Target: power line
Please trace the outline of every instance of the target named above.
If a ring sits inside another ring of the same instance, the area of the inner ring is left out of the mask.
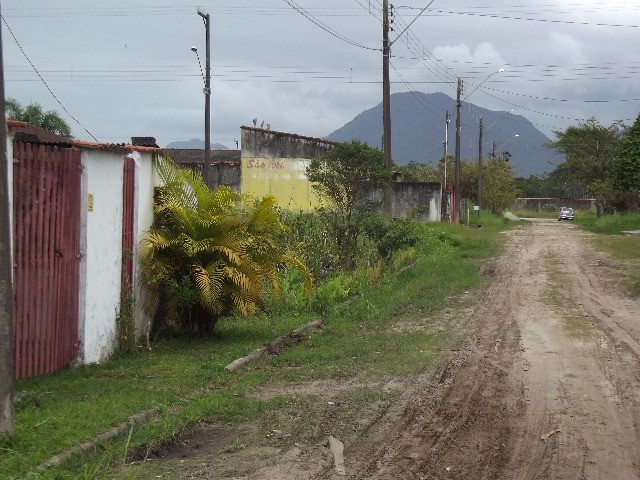
[[[329,27],[325,24],[321,22],[307,11],[301,7],[292,0],[283,0],[299,13],[309,20],[324,31],[341,40],[354,46],[364,49],[376,51],[381,51],[381,49],[367,46],[359,43],[337,32]]]
[[[626,28],[639,28],[640,25],[616,24],[593,22],[587,22],[566,20],[533,18],[504,15],[484,13],[437,10],[433,11],[441,14],[480,17],[511,20],[546,23],[563,24],[585,26],[619,27]]]
[[[32,67],[42,82],[46,87],[50,93],[57,102],[68,115],[79,125],[97,142],[99,142],[94,135],[89,132],[87,128],[82,124],[71,114],[54,93],[37,69],[28,56],[18,41],[16,37],[11,28],[4,17],[5,16],[1,16],[2,20],[16,43],[18,47],[28,62]]]

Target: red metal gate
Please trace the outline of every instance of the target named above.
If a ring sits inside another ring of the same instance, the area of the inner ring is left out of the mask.
[[[128,291],[131,287],[132,283],[133,267],[134,211],[135,177],[135,159],[128,157],[124,157],[123,187],[123,217],[122,240],[122,251],[123,258],[121,278],[121,287],[123,291]]]
[[[78,307],[80,212],[80,184],[81,170],[80,151],[63,148],[17,142],[13,143],[13,192],[14,288],[14,377],[18,379],[54,371],[68,364],[78,356]]]
[[[133,264],[134,232],[134,208],[135,186],[135,159],[128,157],[124,157],[123,168],[123,212],[122,235],[122,252],[121,285],[120,314],[121,318],[131,318],[132,314],[132,306]],[[119,339],[122,345],[127,342],[133,341],[132,335],[135,333],[131,331],[132,326],[125,322],[119,326]]]

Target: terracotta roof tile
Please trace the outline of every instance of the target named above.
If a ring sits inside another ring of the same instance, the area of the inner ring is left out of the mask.
[[[7,120],[7,125],[10,133],[17,140],[32,143],[66,146],[71,146],[72,140],[71,138],[55,134],[49,131],[26,122],[11,120]]]

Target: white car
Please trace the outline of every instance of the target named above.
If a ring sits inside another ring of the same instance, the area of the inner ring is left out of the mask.
[[[574,213],[573,208],[567,207],[563,207],[559,208],[558,221],[567,220],[574,220]]]

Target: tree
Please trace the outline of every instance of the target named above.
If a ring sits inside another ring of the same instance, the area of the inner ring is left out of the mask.
[[[507,159],[507,157],[501,155],[495,157],[490,155],[482,164],[482,207],[490,210],[494,213],[500,213],[514,203],[519,193],[516,180],[513,176],[512,164]],[[474,203],[477,198],[478,176],[478,169],[477,162],[461,162],[461,186],[462,198],[474,199]]]
[[[631,209],[638,209],[640,206],[640,116],[639,114],[634,124],[624,132],[617,155],[613,161],[612,169],[610,177],[610,182],[612,189],[617,193],[618,207],[624,210]]]
[[[301,271],[307,290],[311,285],[311,279],[305,266],[286,245],[278,244],[275,239],[280,231],[286,229],[277,216],[275,198],[268,197],[249,205],[242,205],[243,198],[228,187],[220,187],[212,192],[204,183],[200,173],[189,170],[180,170],[169,158],[160,158],[156,167],[163,185],[159,190],[154,207],[156,220],[142,241],[141,266],[143,282],[146,289],[145,310],[152,315],[161,307],[166,323],[175,330],[185,329],[190,332],[196,328],[200,334],[212,331],[221,316],[234,310],[245,316],[265,308],[262,299],[268,284],[276,294],[280,291],[279,269],[289,264]]]
[[[556,168],[549,176],[565,186],[564,196],[569,196],[575,191],[588,192],[596,197],[599,206],[603,206],[608,203],[605,185],[613,164],[620,141],[619,133],[621,126],[621,122],[617,121],[606,127],[599,124],[594,117],[576,126],[572,126],[563,131],[554,131],[557,140],[548,145],[565,156],[565,161]]]
[[[8,98],[5,103],[6,109],[6,115],[8,119],[23,121],[50,131],[53,133],[64,136],[69,136],[71,133],[71,129],[64,119],[56,112],[52,110],[44,112],[42,106],[36,103],[32,103],[23,108],[21,104],[15,99]]]
[[[371,148],[365,143],[355,140],[349,143],[340,143],[323,155],[312,160],[306,170],[307,177],[315,191],[323,202],[323,206],[317,210],[323,221],[335,238],[341,261],[346,268],[352,268],[357,238],[363,229],[365,216],[372,206],[369,198],[371,187],[388,184],[391,179],[391,173],[385,163],[382,152],[376,148]]]
[[[441,161],[439,166],[435,167],[429,164],[414,162],[413,161],[403,166],[395,166],[393,170],[400,172],[404,181],[411,182],[428,182],[441,183],[443,178]],[[450,161],[452,165],[452,160],[450,160]]]
[[[512,164],[501,157],[494,157],[483,163],[482,184],[482,201],[483,205],[494,213],[501,213],[514,203],[519,194],[516,181],[513,175]]]

